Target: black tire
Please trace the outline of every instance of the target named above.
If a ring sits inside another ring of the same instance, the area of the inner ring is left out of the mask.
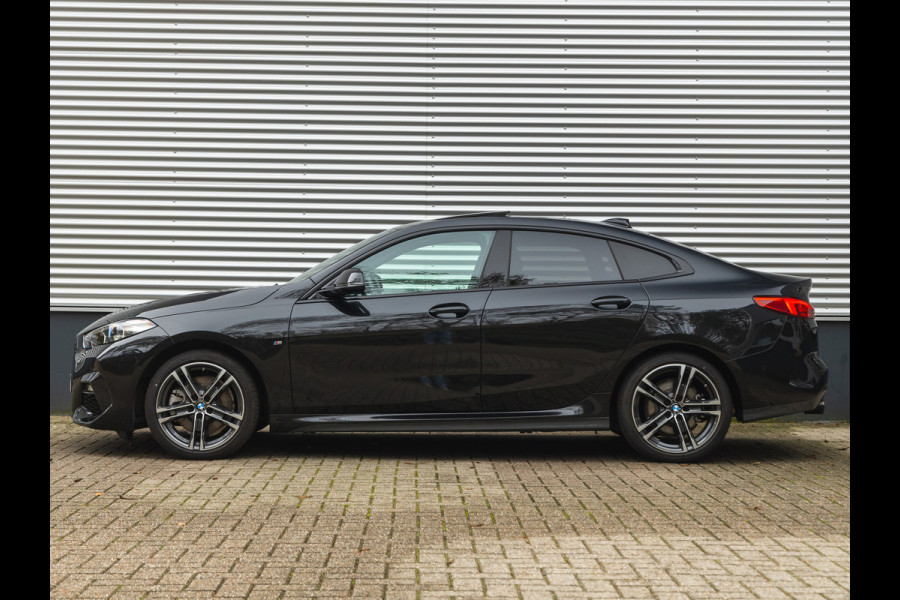
[[[160,367],[151,380],[145,398],[145,414],[150,431],[158,443],[167,451],[182,458],[195,459],[218,459],[232,455],[246,443],[256,430],[259,413],[258,391],[253,379],[243,365],[226,355],[215,351],[198,350],[183,353],[169,360]]]
[[[665,462],[693,462],[709,456],[720,444],[728,430],[733,412],[733,407],[729,387],[720,372],[707,361],[691,354],[678,352],[657,355],[638,364],[626,375],[617,398],[618,423],[622,434],[632,448],[647,458]]]

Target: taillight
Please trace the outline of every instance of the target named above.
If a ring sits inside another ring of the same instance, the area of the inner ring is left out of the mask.
[[[815,314],[815,310],[810,303],[799,299],[788,297],[767,297],[757,296],[753,298],[756,303],[762,307],[803,318],[814,318]]]

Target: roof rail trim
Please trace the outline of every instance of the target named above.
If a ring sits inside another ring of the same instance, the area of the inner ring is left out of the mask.
[[[442,220],[459,218],[482,217],[510,217],[510,211],[497,211],[495,212],[483,212],[467,213],[442,217],[436,220]]]

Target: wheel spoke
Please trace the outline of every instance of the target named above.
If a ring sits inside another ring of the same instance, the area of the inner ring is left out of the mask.
[[[684,373],[686,365],[681,365],[681,368],[679,376],[679,383],[675,390],[677,390],[674,396],[674,400],[677,402],[684,402],[690,385],[697,370],[697,369],[691,366],[686,379],[684,377]]]
[[[205,445],[206,437],[204,429],[205,421],[205,416],[203,412],[197,410],[194,415],[189,445],[189,449],[193,450],[196,443],[199,443],[199,450],[205,450]]]
[[[718,406],[722,405],[720,399],[704,399],[702,400],[694,400],[686,401],[684,404],[685,407],[689,407]]]
[[[217,375],[215,379],[208,387],[203,398],[207,402],[212,402],[217,395],[224,389],[236,380],[228,372],[222,369]],[[227,375],[227,379],[223,380],[223,376]]]
[[[637,391],[648,397],[664,408],[668,408],[670,406],[671,402],[666,393],[661,390],[648,378],[644,378],[638,386]]]
[[[685,417],[682,413],[681,415],[676,415],[675,422],[679,435],[683,451],[687,452],[688,448],[686,446],[686,437],[692,449],[697,449],[697,443],[691,432]]]
[[[646,429],[652,427],[652,429],[647,433],[643,435],[644,439],[648,439],[654,435],[658,430],[671,420],[672,414],[667,411],[661,411],[657,413],[647,421],[637,428],[638,433],[642,433]]]
[[[162,406],[156,407],[156,413],[161,414],[174,411],[178,411],[184,409],[193,409],[193,404],[189,402],[181,402],[183,403]]]
[[[704,415],[719,416],[722,412],[714,407],[721,407],[721,401],[718,399],[707,399],[709,400],[692,401],[686,402],[683,406],[684,414],[693,415]]]
[[[715,410],[705,410],[701,409],[695,410],[690,410],[684,409],[684,414],[693,416],[696,415],[703,415],[719,417],[721,415],[721,411]]]
[[[190,450],[194,449],[196,433],[197,433],[198,420],[202,413],[195,412],[193,416],[190,441],[188,446]]]
[[[199,447],[200,451],[205,450],[205,441],[206,437],[205,432],[205,414],[200,412],[199,417],[199,432],[200,436],[199,443]]]
[[[722,413],[719,411],[709,411],[705,410],[689,411],[685,410],[683,414],[690,415],[688,416],[704,415],[714,417],[719,417]]]
[[[677,432],[682,451],[685,452],[688,450],[686,446],[684,433],[683,433],[679,419],[676,417],[674,420],[675,427]]]
[[[199,397],[199,392],[185,366],[182,366],[179,370],[173,371],[171,375],[173,378],[185,392],[190,400],[196,401]]]
[[[181,403],[181,404],[159,407],[155,410],[158,416],[158,422],[162,424],[172,420],[190,416],[195,410],[191,403]],[[161,416],[167,413],[172,413],[165,416]]]
[[[220,422],[236,430],[238,429],[242,420],[242,416],[236,413],[227,410],[217,406],[209,405],[207,408],[207,416]]]

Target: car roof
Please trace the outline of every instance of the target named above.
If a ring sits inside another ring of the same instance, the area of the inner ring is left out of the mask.
[[[585,221],[569,218],[511,216],[509,212],[495,212],[471,213],[420,221],[396,228],[388,238],[405,235],[412,231],[421,232],[436,230],[451,231],[474,227],[479,228],[556,230],[561,232],[586,233],[650,248],[680,259],[695,268],[702,263],[715,270],[723,268],[727,270],[737,269],[745,271],[745,269],[696,249],[631,227],[628,219],[616,218],[598,222]]]
[[[592,233],[635,242],[671,251],[680,245],[632,228],[629,221],[623,218],[613,218],[598,223],[567,218],[512,216],[507,212],[487,212],[462,214],[415,222],[397,228],[397,231],[407,231],[411,229],[422,231],[436,229],[456,230],[472,227],[525,228],[566,230],[576,232]]]
[[[371,238],[369,243],[330,266],[330,271],[336,271],[352,263],[364,254],[371,253],[373,247],[387,246],[402,240],[432,232],[436,233],[459,231],[470,229],[528,229],[594,235],[647,248],[667,255],[686,268],[685,274],[696,273],[698,266],[711,277],[734,277],[739,271],[745,275],[752,272],[743,267],[732,264],[696,249],[625,226],[620,222],[591,222],[565,218],[510,216],[508,212],[489,212],[485,213],[472,213],[431,219],[400,225]],[[314,282],[318,285],[325,277]]]

